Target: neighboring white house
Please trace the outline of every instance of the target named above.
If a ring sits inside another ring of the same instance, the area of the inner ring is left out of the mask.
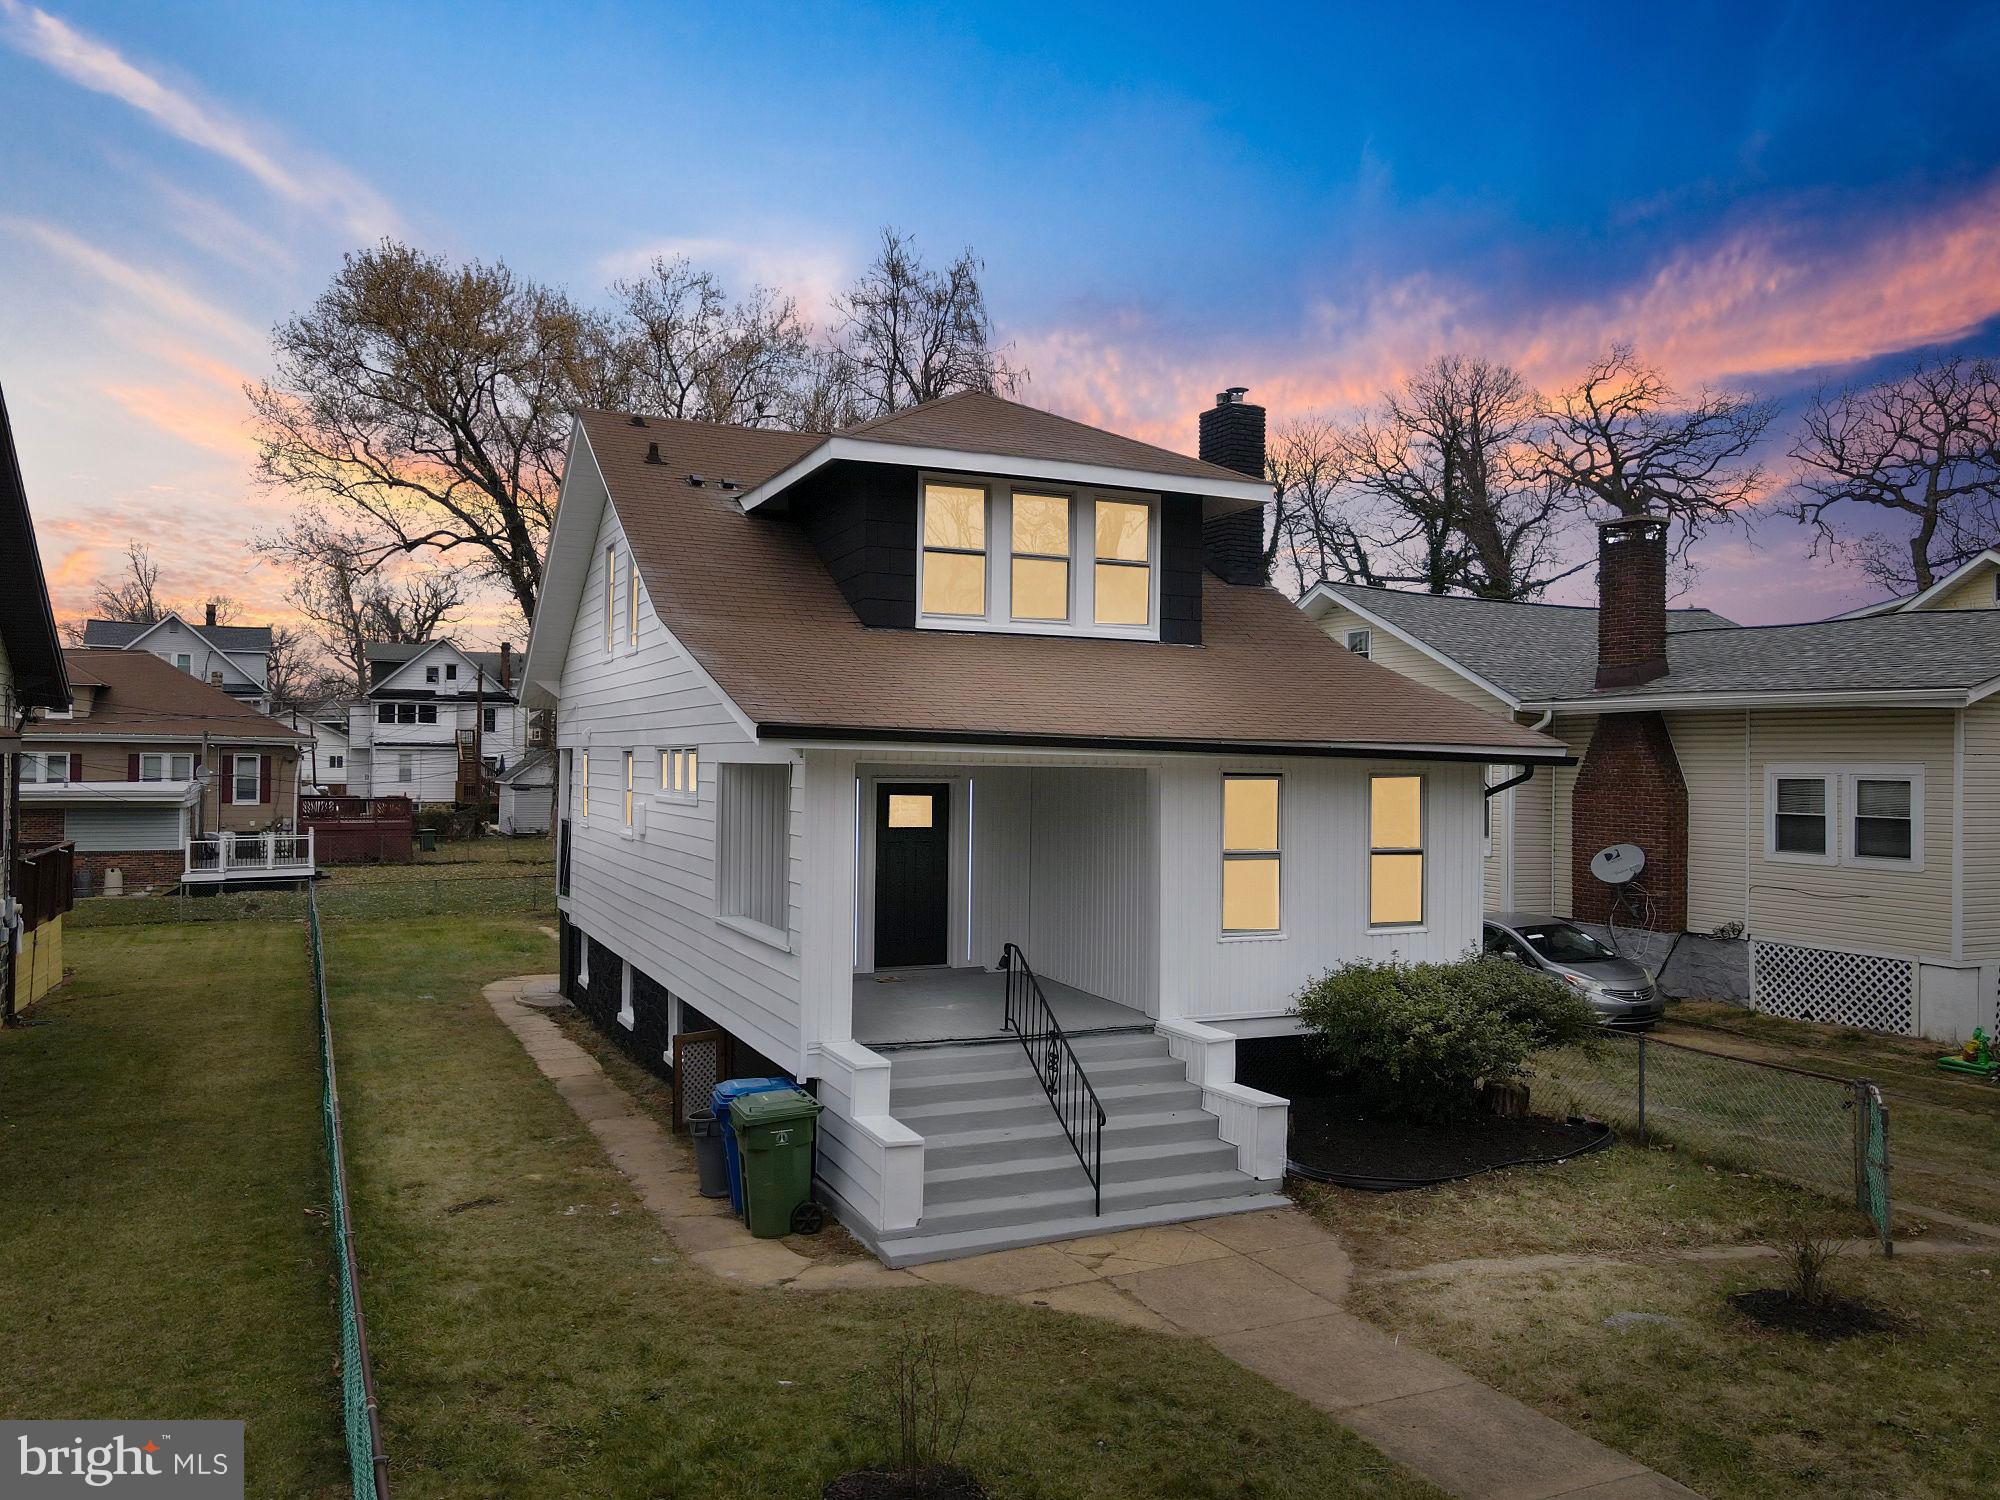
[[[313,738],[306,750],[302,774],[303,783],[330,795],[343,795],[348,791],[349,731],[349,705],[341,700],[297,707],[284,716],[295,727],[309,732]]]
[[[271,627],[217,624],[215,605],[208,604],[204,623],[197,627],[172,610],[154,624],[96,619],[87,620],[82,643],[86,648],[145,651],[266,714],[273,709],[267,673],[273,633]]]
[[[448,639],[421,643],[383,643],[366,647],[371,679],[367,694],[349,707],[345,759],[347,793],[358,796],[407,796],[422,804],[447,804],[461,799],[475,780],[489,781],[512,767],[525,750],[526,722],[514,690],[515,660],[509,643],[496,652],[466,651]]]
[[[554,799],[556,787],[556,764],[554,755],[546,749],[529,750],[499,778],[498,827],[504,835],[547,834],[554,825]]]
[[[525,674],[528,701],[558,704],[559,883],[565,992],[650,1067],[665,1067],[677,1034],[727,1032],[739,1070],[774,1067],[814,1086],[822,1106],[818,1189],[848,1225],[894,1264],[1274,1203],[1285,1155],[1285,1101],[1235,1083],[1236,1039],[1295,1032],[1294,994],[1327,966],[1358,958],[1455,959],[1477,946],[1484,765],[1564,762],[1563,746],[1335,649],[1262,577],[1263,415],[1232,390],[1200,422],[1205,463],[986,395],[955,396],[829,436],[594,413],[576,423]],[[1037,1038],[1033,1064],[1004,1024],[1010,992],[1018,1028]],[[1107,1112],[1096,1129],[1083,1079]],[[1071,1112],[1059,1120],[1039,1070]]]
[[[1512,722],[1545,727],[1582,761],[1494,798],[1485,884],[1487,907],[1616,923],[1620,942],[1661,963],[1668,993],[1743,999],[1779,1014],[1951,1039],[2000,1021],[2000,613],[1993,607],[2000,554],[1988,552],[1922,595],[1820,623],[1746,628],[1703,610],[1665,610],[1663,557],[1623,617],[1657,622],[1650,667],[1610,684],[1599,673],[1625,647],[1596,611],[1323,583],[1301,605],[1338,644]],[[1649,862],[1637,881],[1615,891],[1590,875],[1590,855],[1615,842],[1639,843]],[[1620,587],[1616,565],[1599,573],[1606,600]]]

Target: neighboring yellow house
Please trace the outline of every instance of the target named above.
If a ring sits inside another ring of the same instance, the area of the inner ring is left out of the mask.
[[[1492,797],[1484,890],[1489,909],[1545,913],[1615,924],[1629,944],[1664,966],[1668,991],[1748,1000],[1771,1012],[1951,1039],[2000,1020],[2000,611],[1993,608],[2000,552],[1989,552],[1923,595],[1860,615],[1802,625],[1744,628],[1708,611],[1658,609],[1664,648],[1658,676],[1600,689],[1600,611],[1323,583],[1300,603],[1334,640],[1400,673],[1562,740],[1579,760]],[[1587,865],[1597,848],[1628,840],[1646,848],[1649,869],[1624,892],[1596,882]],[[1592,756],[1605,724],[1619,729],[1616,752]],[[1638,740],[1650,725],[1660,748],[1653,767]]]

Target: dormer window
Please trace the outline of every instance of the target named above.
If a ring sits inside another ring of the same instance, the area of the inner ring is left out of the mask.
[[[1121,492],[1067,491],[1040,484],[938,477],[921,484],[917,625],[922,628],[1123,636],[1157,640],[1159,634],[1159,497]]]

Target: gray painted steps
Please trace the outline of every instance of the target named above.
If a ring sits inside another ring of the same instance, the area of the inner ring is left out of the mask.
[[[1093,1188],[1041,1087],[1025,1049],[1016,1040],[928,1046],[892,1052],[891,1115],[926,1138],[924,1212],[915,1229],[882,1236],[875,1247],[889,1265],[904,1265],[1102,1232],[1282,1205],[1276,1183],[1255,1180],[1237,1168],[1237,1148],[1220,1139],[1217,1119],[1202,1107],[1202,1096],[1156,1032],[1123,1030],[1073,1038],[1076,1054],[1107,1112],[1103,1149],[1102,1215],[1093,1213]]]

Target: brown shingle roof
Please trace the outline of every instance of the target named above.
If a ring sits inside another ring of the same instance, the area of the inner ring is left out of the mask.
[[[1205,578],[1203,645],[1194,647],[1087,638],[869,628],[861,625],[796,522],[743,510],[731,493],[687,483],[689,472],[753,482],[788,465],[815,442],[810,436],[655,419],[640,429],[619,416],[592,412],[580,419],[658,614],[743,712],[769,731],[1061,742],[1086,740],[1155,745],[1401,745],[1558,752],[1556,742],[1418,685],[1338,647],[1276,590],[1235,587]],[[663,462],[643,461],[657,441]]]
[[[1248,475],[987,393],[964,392],[843,429],[837,436],[912,446],[951,449],[1009,457],[1043,459],[1180,476],[1195,481],[1222,481],[1239,486]]]
[[[97,687],[88,717],[31,723],[25,730],[27,737],[58,740],[121,736],[197,740],[205,733],[217,739],[286,742],[310,739],[310,735],[292,729],[146,652],[67,647],[64,653],[72,681]]]

